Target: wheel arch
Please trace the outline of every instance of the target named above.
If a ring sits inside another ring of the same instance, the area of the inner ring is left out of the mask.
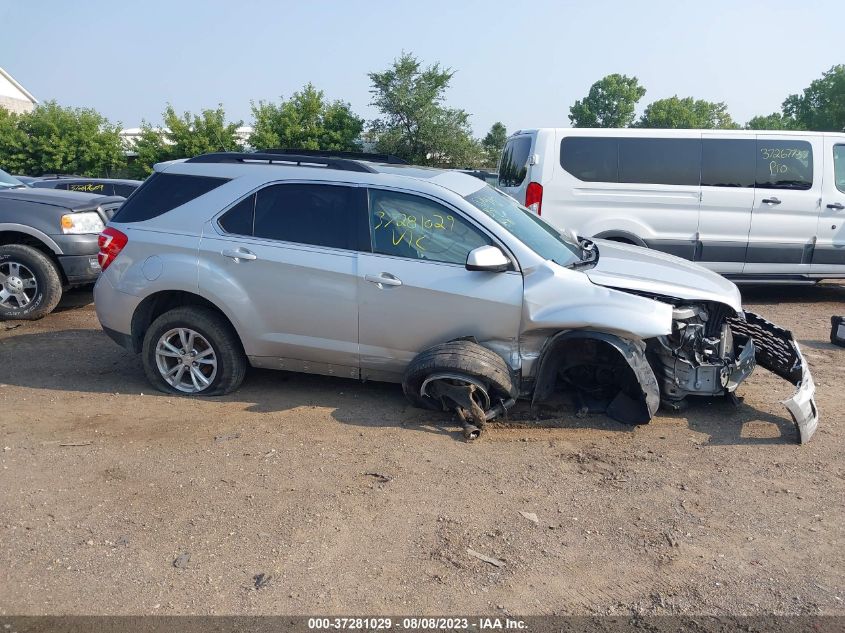
[[[62,253],[61,248],[49,236],[29,227],[21,225],[0,224],[0,246],[11,245],[19,245],[28,246],[39,251],[49,258],[55,266],[63,285],[67,283],[67,279],[57,256]]]
[[[131,334],[132,349],[137,353],[141,352],[145,333],[154,320],[166,312],[174,308],[194,306],[207,308],[215,312],[225,319],[243,350],[244,346],[240,334],[232,321],[226,313],[210,300],[198,294],[182,290],[162,290],[153,293],[143,299],[134,310],[131,321]]]
[[[559,369],[567,358],[567,354],[577,353],[578,346],[586,341],[595,341],[613,350],[624,360],[639,384],[642,391],[640,406],[638,411],[633,411],[629,420],[621,420],[637,423],[647,422],[656,412],[660,403],[660,392],[658,383],[645,355],[645,344],[640,341],[627,340],[613,334],[596,331],[578,331],[561,332],[550,338],[541,352],[532,398],[532,406],[549,399],[554,390]],[[608,414],[617,419],[622,419],[614,415],[608,410]]]
[[[598,239],[602,239],[635,245],[648,248],[648,246],[644,240],[635,234],[628,231],[620,230],[609,230],[596,234],[594,237]]]

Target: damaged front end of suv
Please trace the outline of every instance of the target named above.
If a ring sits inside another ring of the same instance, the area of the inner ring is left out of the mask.
[[[526,276],[527,329],[522,338],[524,390],[531,393],[533,406],[551,402],[554,393],[569,392],[580,412],[602,412],[619,421],[631,424],[646,424],[661,407],[677,411],[685,406],[690,396],[727,397],[737,402],[735,390],[759,365],[795,385],[796,393],[784,402],[797,427],[800,443],[810,440],[818,425],[818,413],[814,400],[815,387],[809,369],[791,333],[741,308],[738,290],[732,283],[698,266],[643,249],[599,241],[600,260],[587,272],[595,290],[582,307],[572,292],[566,302],[549,295],[556,284],[538,270]],[[578,318],[600,302],[602,309],[591,313],[588,321]],[[569,327],[545,337],[555,325]]]

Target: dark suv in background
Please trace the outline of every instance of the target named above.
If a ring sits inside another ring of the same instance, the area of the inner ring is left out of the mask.
[[[139,180],[123,179],[92,178],[80,176],[64,175],[48,175],[32,179],[28,184],[32,187],[56,189],[111,196],[115,195],[127,197],[143,183]]]
[[[97,237],[125,198],[72,191],[32,188],[0,169],[0,319],[38,319],[53,311],[66,288],[93,283],[100,272]]]

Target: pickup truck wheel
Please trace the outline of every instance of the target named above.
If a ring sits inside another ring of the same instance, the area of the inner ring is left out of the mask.
[[[0,246],[0,319],[36,320],[46,316],[55,308],[62,296],[62,284],[58,269],[52,260],[39,250],[25,245],[10,244]]]
[[[455,376],[455,384],[470,384],[479,387],[480,400],[478,404],[483,408],[497,404],[501,400],[508,400],[516,395],[511,371],[502,357],[496,353],[476,343],[466,340],[458,340],[436,345],[418,354],[407,367],[403,379],[403,390],[407,398],[417,407],[435,410],[443,410],[443,403],[423,393],[423,387],[432,383],[428,380],[432,378]]]
[[[142,349],[142,359],[146,375],[152,384],[161,391],[172,394],[212,396],[230,393],[240,385],[245,375],[247,362],[239,340],[229,323],[219,314],[210,309],[192,306],[173,309],[158,317],[149,327],[144,337]]]

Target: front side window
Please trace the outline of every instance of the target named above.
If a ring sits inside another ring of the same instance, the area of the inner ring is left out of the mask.
[[[359,246],[359,220],[363,221],[365,189],[361,188],[336,185],[308,184],[282,184],[266,187],[255,194],[253,233],[254,237],[349,250],[357,250]],[[244,221],[239,220],[241,227]]]
[[[493,243],[484,234],[451,209],[429,199],[409,194],[380,190],[370,190],[370,225],[372,246],[375,253],[428,261],[465,265],[469,253],[476,248]]]
[[[801,140],[778,140],[758,138],[757,143],[756,172],[756,187],[767,189],[784,189],[807,190],[813,187],[813,161],[812,148],[809,142]]]
[[[509,187],[519,187],[523,182],[527,174],[527,164],[530,152],[532,141],[531,135],[523,135],[514,137],[508,140],[503,150],[499,168],[499,174],[498,181],[500,186]]]
[[[0,189],[22,187],[25,185],[21,181],[2,170],[0,170]]]
[[[167,212],[191,201],[228,182],[227,178],[222,178],[155,172],[141,185],[135,194],[122,205],[114,216],[113,221],[119,223],[126,223],[142,221],[157,217]]]
[[[465,197],[465,199],[494,220],[506,230],[544,259],[551,260],[562,266],[568,266],[580,260],[581,247],[565,237],[558,231],[507,195],[490,187],[485,187]]]
[[[620,138],[619,143],[619,182],[626,183],[695,186],[700,185],[701,159],[701,139],[649,138]]]
[[[835,145],[833,149],[834,159],[834,175],[835,185],[838,190],[845,193],[845,145]]]

